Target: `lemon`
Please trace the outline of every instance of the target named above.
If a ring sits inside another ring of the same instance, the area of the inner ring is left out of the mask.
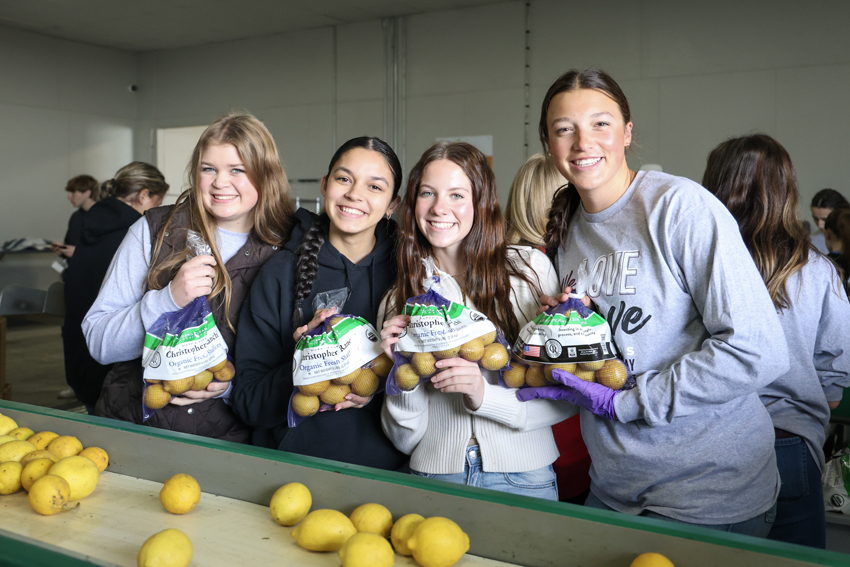
[[[71,456],[78,455],[83,449],[82,445],[76,437],[70,436],[58,436],[48,444],[46,448],[53,453],[60,459]]]
[[[70,486],[64,478],[55,475],[47,474],[34,482],[29,491],[28,499],[32,508],[37,512],[43,515],[52,515],[64,510],[68,510],[72,509],[66,505],[70,497]]]
[[[102,448],[96,447],[89,447],[82,450],[78,455],[91,459],[96,465],[99,471],[102,472],[108,467],[108,454]]]
[[[57,462],[59,458],[49,451],[45,450],[37,450],[27,454],[22,458],[20,462],[23,467],[26,467],[28,463],[33,460],[40,459],[49,459],[53,462]]]
[[[291,532],[292,537],[304,548],[313,551],[339,551],[349,538],[354,535],[357,531],[350,519],[340,512],[329,509],[320,509],[310,512]]]
[[[0,414],[0,435],[5,435],[18,427],[18,424],[11,418],[7,416]]]
[[[66,457],[53,464],[49,470],[49,474],[59,476],[65,479],[68,483],[70,487],[70,500],[79,500],[91,494],[97,486],[99,479],[99,472],[97,466],[90,459],[76,455],[74,456]]]
[[[357,533],[348,539],[344,546],[340,549],[339,554],[343,567],[392,567],[394,563],[394,553],[392,548],[385,538],[373,533]]]
[[[174,514],[184,514],[193,510],[199,503],[201,496],[200,486],[194,478],[189,475],[180,473],[172,477],[165,482],[160,492],[160,500],[164,508],[168,511]]]
[[[389,536],[393,526],[392,514],[387,508],[382,505],[374,503],[368,503],[360,506],[354,510],[350,516],[352,522],[358,532],[365,532],[377,534],[385,538]]]
[[[6,495],[14,493],[22,487],[21,478],[22,468],[19,462],[14,461],[0,462],[0,495]]]
[[[11,441],[20,440],[15,437],[10,435],[0,435],[0,445],[4,444]]]
[[[19,440],[26,440],[34,434],[33,430],[29,428],[25,427],[19,427],[9,432],[8,435],[12,436]]]
[[[59,436],[58,434],[50,431],[43,431],[33,435],[27,440],[35,445],[39,450],[43,450],[47,448],[48,444]]]
[[[415,560],[423,567],[449,567],[458,561],[469,549],[469,538],[456,523],[446,518],[438,517],[431,517],[419,523],[407,544],[411,551]]]
[[[312,505],[312,497],[310,491],[304,484],[297,483],[290,483],[280,487],[273,495],[270,502],[270,509],[271,515],[275,522],[285,526],[293,526],[300,522],[309,512]]]
[[[408,514],[398,519],[393,526],[391,532],[391,541],[393,546],[398,553],[402,555],[409,556],[413,554],[407,545],[407,542],[410,538],[418,525],[424,520],[424,517],[418,514]]]
[[[191,540],[181,530],[170,528],[153,535],[146,540],[141,547],[137,559],[137,567],[186,567],[191,563],[193,555],[193,548]]]
[[[656,553],[645,553],[640,555],[631,563],[630,567],[674,567],[674,564],[667,558],[663,555]]]
[[[20,462],[23,457],[27,454],[37,450],[37,447],[28,441],[15,440],[0,445],[0,463],[10,461]]]
[[[24,466],[21,475],[21,484],[26,491],[29,491],[34,482],[40,478],[46,475],[54,463],[54,461],[48,458],[34,459]]]

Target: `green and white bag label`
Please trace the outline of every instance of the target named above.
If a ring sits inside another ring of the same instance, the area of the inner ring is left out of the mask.
[[[176,380],[193,376],[225,360],[227,355],[227,347],[215,322],[212,313],[208,313],[199,323],[193,326],[171,325],[171,329],[163,332],[151,331],[146,332],[143,351],[144,378],[148,380]],[[174,313],[179,315],[183,311]]]
[[[826,463],[822,476],[824,503],[827,511],[850,513],[850,454],[834,458]]]
[[[617,352],[612,340],[612,336],[609,324],[603,317],[592,311],[586,318],[574,309],[563,314],[543,312],[522,328],[514,348],[524,359],[546,363],[571,363],[604,360],[616,357]]]
[[[342,377],[349,374],[382,354],[379,337],[373,326],[367,321],[360,317],[345,316],[340,322],[333,326],[327,321],[300,339],[295,348],[293,360],[293,382],[297,387]]]
[[[495,325],[482,314],[458,303],[451,302],[446,306],[438,305],[406,304],[401,313],[410,316],[410,323],[402,332],[395,348],[396,352],[434,352],[458,347],[485,334],[496,331]]]

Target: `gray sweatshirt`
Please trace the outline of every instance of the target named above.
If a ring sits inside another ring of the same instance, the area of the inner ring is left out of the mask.
[[[170,284],[163,289],[146,291],[145,281],[152,253],[150,230],[147,219],[143,217],[132,225],[112,260],[97,298],[83,321],[82,327],[90,353],[95,360],[102,364],[133,360],[142,355],[145,332],[161,315],[180,309],[171,297]],[[235,233],[218,229],[218,247],[223,261],[227,262],[247,241],[249,233]]]
[[[836,270],[828,258],[811,251],[807,265],[787,279],[786,288],[792,306],[779,312],[780,319],[789,347],[791,370],[761,390],[761,398],[772,418],[775,426],[803,437],[814,459],[822,470],[825,460],[823,450],[825,431],[830,415],[829,401],[840,401],[845,387],[850,384],[850,305]]]
[[[581,207],[572,218],[568,236],[558,253],[558,270],[563,284],[570,285],[583,262],[594,277],[588,294],[611,325],[615,342],[637,378],[637,388],[616,395],[616,422],[582,411],[582,433],[592,459],[591,491],[609,507],[635,515],[646,509],[687,523],[722,524],[742,522],[767,511],[778,496],[779,478],[775,460],[773,423],[757,392],[789,369],[786,342],[775,309],[730,213],[712,194],[690,180],[658,172],[640,172],[619,201],[600,213],[589,214]]]

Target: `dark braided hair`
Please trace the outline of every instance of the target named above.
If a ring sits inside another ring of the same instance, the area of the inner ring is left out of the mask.
[[[548,143],[549,135],[547,119],[549,107],[554,97],[559,94],[584,89],[596,90],[611,98],[619,106],[625,124],[631,121],[629,105],[625,95],[617,83],[607,73],[598,69],[589,68],[581,71],[573,69],[558,78],[550,87],[543,101],[539,125],[539,135],[545,154],[550,155]],[[580,205],[580,197],[574,185],[570,183],[562,188],[555,194],[549,214],[544,241],[547,254],[552,258],[557,254],[557,250],[567,235],[570,220]]]
[[[294,305],[292,319],[293,332],[304,323],[304,315],[303,302],[311,294],[314,282],[318,269],[318,255],[329,234],[330,220],[327,214],[323,212],[313,222],[304,237],[296,253],[296,270],[294,292]],[[391,202],[396,199],[400,188],[403,174],[400,161],[390,146],[379,138],[363,136],[349,140],[337,150],[331,159],[328,169],[327,176],[331,174],[334,167],[344,154],[353,149],[366,149],[378,152],[383,156],[392,172],[393,178],[393,192]],[[391,231],[395,229],[395,222],[390,219]]]

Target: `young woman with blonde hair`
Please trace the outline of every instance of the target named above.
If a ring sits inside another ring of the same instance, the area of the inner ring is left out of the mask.
[[[120,362],[107,377],[96,408],[97,415],[142,423],[142,367],[140,361],[145,329],[166,312],[176,311],[200,296],[208,296],[217,325],[232,355],[241,304],[262,264],[273,256],[288,236],[294,211],[289,196],[289,186],[272,137],[264,125],[250,114],[229,114],[218,119],[205,130],[195,148],[188,168],[189,188],[183,192],[174,206],[152,209],[130,229],[108,271],[105,284],[82,325],[92,356],[102,364]],[[241,442],[249,441],[250,432],[222,398],[228,389],[228,383],[213,382],[204,390],[186,392],[152,415],[147,425]],[[188,258],[187,231],[199,233],[212,252]]]
[[[509,243],[525,246],[543,247],[548,214],[555,192],[568,182],[557,169],[551,158],[540,154],[535,154],[524,163],[514,178],[505,208],[505,218],[507,229],[506,237]]]
[[[823,450],[830,413],[840,402],[844,388],[850,385],[850,307],[834,265],[813,247],[810,237],[797,215],[799,201],[795,171],[788,153],[780,143],[767,135],[758,134],[726,140],[710,153],[702,184],[725,204],[737,221],[744,241],[764,281],[778,314],[788,345],[791,369],[760,390],[759,394],[772,419],[775,430],[775,451],[782,484],[779,495],[776,519],[769,535],[771,539],[825,548],[825,513],[820,476],[825,462]]]

